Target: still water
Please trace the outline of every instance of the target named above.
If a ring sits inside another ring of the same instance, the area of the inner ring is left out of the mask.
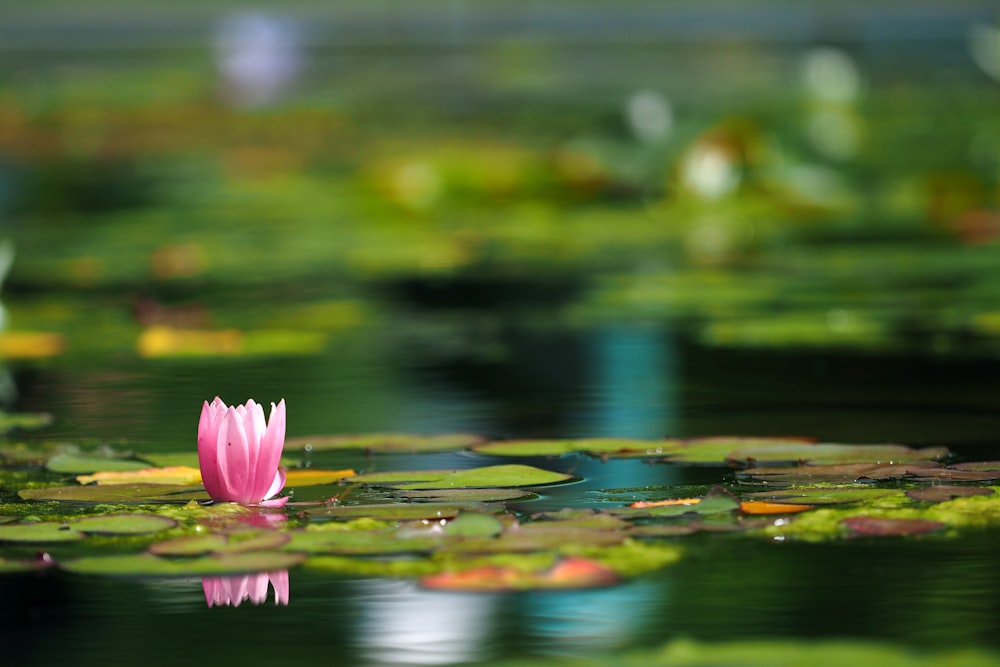
[[[661,644],[679,637],[705,641],[754,638],[838,638],[883,640],[917,648],[1000,647],[1000,570],[996,566],[997,532],[972,532],[954,540],[863,540],[833,544],[775,543],[716,533],[685,538],[687,554],[678,564],[620,586],[590,591],[501,594],[459,594],[421,590],[413,582],[388,579],[345,579],[304,568],[290,571],[289,606],[207,607],[199,579],[149,580],[90,578],[61,573],[0,577],[0,642],[5,648],[4,665],[175,665],[185,661],[238,661],[242,664],[311,664],[372,665],[480,663],[537,656],[574,656]],[[811,435],[828,441],[944,444],[967,458],[998,458],[1000,375],[995,361],[807,351],[774,353],[705,348],[660,327],[640,326],[582,330],[506,330],[491,341],[489,355],[458,352],[469,346],[426,346],[370,332],[336,341],[322,357],[253,360],[119,361],[15,368],[22,410],[50,410],[58,421],[44,437],[77,441],[126,442],[140,450],[178,451],[193,447],[199,402],[218,393],[228,401],[287,399],[290,436],[360,432],[472,432],[494,437],[565,437],[611,435],[647,438],[714,434]],[[570,506],[601,506],[603,490],[732,482],[732,473],[722,468],[684,468],[635,460],[608,461],[575,456],[524,461],[578,475],[580,482],[549,488],[539,499],[515,505],[526,512]],[[315,463],[359,469],[470,467],[493,461],[488,457],[469,454],[375,457],[327,453]]]

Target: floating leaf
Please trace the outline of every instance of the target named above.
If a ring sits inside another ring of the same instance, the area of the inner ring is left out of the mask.
[[[163,558],[150,554],[85,557],[60,563],[61,568],[78,574],[120,576],[153,576],[164,577],[181,576],[185,577],[248,573],[286,569],[302,563],[306,558],[305,554],[273,551],[256,551],[248,553],[222,554],[189,559]]]
[[[989,472],[1000,471],[1000,461],[988,461],[984,462],[971,462],[954,464],[948,467],[956,470],[975,471],[984,471]]]
[[[50,566],[51,562],[43,559],[27,560],[15,560],[0,558],[0,574],[9,573],[19,573],[39,570]]]
[[[951,466],[944,468],[920,467],[909,467],[908,476],[917,481],[964,481],[968,482],[985,481],[1000,479],[1000,471],[959,469]]]
[[[89,473],[100,471],[131,471],[140,470],[150,467],[145,462],[127,459],[93,456],[81,456],[70,454],[58,454],[47,461],[46,468],[53,472],[74,474]]]
[[[72,522],[71,526],[76,530],[87,533],[112,534],[120,535],[153,533],[175,527],[178,523],[170,518],[158,515],[138,513],[112,514],[86,517]]]
[[[0,410],[0,433],[7,433],[16,430],[33,430],[45,427],[51,424],[53,420],[52,415],[45,413],[10,413]]]
[[[299,449],[306,452],[333,450],[363,450],[375,453],[415,453],[449,451],[467,448],[482,442],[482,437],[467,434],[418,435],[408,434],[387,433],[381,434],[335,436],[313,436],[292,438],[285,441],[285,451],[292,451]]]
[[[775,484],[809,484],[821,482],[832,483],[852,483],[866,481],[879,481],[904,478],[915,464],[899,463],[848,463],[844,464],[814,464],[789,467],[756,467],[737,472],[737,478],[755,480]]]
[[[545,470],[531,466],[516,464],[510,464],[468,469],[454,470],[427,470],[389,473],[377,473],[349,478],[348,482],[383,485],[405,490],[459,488],[539,486],[562,482],[573,479],[570,475]]]
[[[351,469],[339,470],[329,470],[313,469],[291,469],[286,471],[286,488],[326,485],[338,481],[347,477],[356,476],[355,471]]]
[[[443,532],[450,537],[493,537],[500,534],[503,530],[503,525],[496,516],[474,512],[461,512],[457,517],[446,524]]]
[[[482,502],[492,502],[518,500],[527,500],[537,498],[537,494],[515,488],[502,489],[488,488],[473,488],[469,489],[440,489],[401,491],[395,494],[403,498],[420,501],[447,502],[463,502],[467,501]]]
[[[159,484],[193,486],[201,484],[201,474],[198,468],[183,466],[172,466],[170,467],[147,467],[135,470],[98,472],[91,475],[81,475],[76,478],[80,484],[87,484],[96,483],[100,485],[110,485],[134,483]]]
[[[220,533],[182,537],[151,545],[149,551],[154,554],[165,556],[192,556],[210,553],[223,554],[234,554],[265,550],[275,550],[289,543],[292,537],[285,531],[249,531],[233,534]]]
[[[643,509],[647,509],[655,507],[680,506],[689,506],[699,504],[702,498],[674,498],[655,501],[637,501],[629,505],[630,508]]]
[[[867,488],[802,488],[798,489],[778,490],[748,494],[749,498],[756,500],[765,500],[776,503],[827,505],[859,502],[897,495],[901,495],[901,492],[891,489]]]
[[[141,459],[150,462],[154,467],[169,468],[174,467],[199,468],[199,458],[196,451],[188,452],[160,453],[145,453],[141,454]]]
[[[454,572],[444,572],[424,577],[419,581],[422,587],[439,590],[454,590],[488,592],[537,589],[572,589],[608,586],[619,583],[620,577],[615,571],[595,561],[583,558],[574,557],[562,559],[549,569],[540,572],[528,571],[510,566],[490,565]]]
[[[668,456],[671,461],[691,463],[778,463],[782,462],[799,463],[863,463],[916,462],[938,460],[948,456],[948,449],[941,447],[915,449],[900,445],[854,445],[818,443],[792,439],[744,438],[706,438],[688,441],[683,449]]]
[[[746,514],[757,515],[784,514],[801,512],[813,509],[814,505],[783,503],[750,500],[752,501],[744,501],[740,503],[740,511]]]
[[[992,495],[995,492],[989,488],[969,486],[937,485],[918,489],[911,489],[906,491],[906,495],[915,500],[930,502],[942,502],[951,500],[955,498],[964,497]]]
[[[661,456],[676,450],[684,444],[676,440],[646,440],[603,438],[572,440],[522,440],[489,442],[472,447],[477,453],[501,456],[558,456],[578,452],[596,455],[619,456]]]
[[[40,522],[36,523],[14,524],[0,525],[0,542],[51,543],[77,541],[85,538],[84,534],[66,523],[52,522]]]
[[[131,484],[97,485],[55,487],[20,490],[17,495],[26,500],[55,500],[64,501],[117,503],[168,502],[185,503],[191,500],[208,500],[209,496],[202,490],[177,485]]]
[[[291,540],[284,550],[291,551],[299,551],[315,554],[376,555],[389,555],[428,552],[440,545],[440,538],[426,534],[405,535],[395,530],[342,530],[336,531],[320,530],[318,531],[295,531],[290,534]]]
[[[936,531],[944,528],[946,524],[940,522],[922,519],[906,518],[894,518],[863,516],[856,516],[843,519],[842,523],[854,535],[887,536],[912,535]]]
[[[339,505],[305,510],[305,514],[311,517],[327,517],[340,519],[359,518],[369,518],[392,521],[437,520],[454,518],[462,511],[490,511],[490,506],[477,504],[419,503],[393,504],[384,504],[360,505]]]
[[[739,508],[740,501],[720,487],[716,487],[700,499],[689,498],[668,500],[668,504],[650,503],[644,503],[639,507],[616,508],[610,511],[616,515],[630,518],[643,516],[656,517],[677,517],[692,513],[703,515],[718,514],[731,512]]]

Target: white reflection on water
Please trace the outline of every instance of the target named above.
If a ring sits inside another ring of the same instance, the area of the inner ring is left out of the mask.
[[[585,655],[590,651],[610,650],[628,645],[634,638],[643,634],[643,621],[650,616],[663,592],[662,586],[650,586],[648,582],[637,581],[613,588],[536,594],[525,607],[523,624],[530,631],[535,649],[548,654]]]
[[[381,665],[435,665],[472,662],[483,658],[486,636],[493,623],[498,600],[497,596],[427,591],[418,588],[413,582],[389,580],[366,580],[357,583],[360,589],[358,598],[363,600],[357,636],[360,652],[371,663]]]

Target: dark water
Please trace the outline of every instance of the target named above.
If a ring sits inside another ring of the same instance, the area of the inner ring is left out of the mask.
[[[486,595],[429,592],[406,581],[379,579],[346,580],[314,570],[292,570],[289,607],[207,608],[199,580],[143,580],[88,578],[59,573],[0,577],[0,645],[6,646],[3,664],[172,665],[191,660],[249,664],[449,664],[554,655],[574,656],[658,644],[681,636],[706,641],[746,638],[866,638],[930,648],[1000,647],[1000,568],[996,567],[997,532],[972,532],[950,540],[861,540],[834,544],[778,543],[717,534],[684,539],[688,555],[677,565],[619,587],[581,592]],[[498,358],[389,345],[375,335],[343,340],[321,358],[214,361],[70,364],[19,370],[20,408],[53,410],[59,421],[46,437],[129,442],[139,449],[182,450],[192,447],[200,401],[219,392],[227,401],[287,399],[290,435],[376,431],[468,431],[501,437],[706,435],[715,433],[812,435],[827,440],[950,445],[964,457],[997,457],[999,375],[994,361],[818,352],[777,353],[706,349],[655,327],[614,327],[590,331],[511,331],[494,341],[504,350]],[[582,481],[549,490],[537,500],[517,507],[525,511],[600,504],[603,490],[731,482],[728,470],[569,457],[539,463],[576,474]],[[468,454],[378,457],[322,454],[316,464],[372,468],[473,466],[492,460]]]

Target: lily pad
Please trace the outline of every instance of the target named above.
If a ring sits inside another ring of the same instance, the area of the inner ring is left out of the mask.
[[[411,434],[384,433],[380,434],[333,436],[313,436],[293,438],[286,440],[285,447],[286,451],[300,450],[305,452],[335,450],[363,450],[374,453],[418,453],[448,451],[464,449],[482,442],[482,437],[468,434],[415,435]]]
[[[67,523],[53,522],[38,522],[36,523],[12,524],[0,525],[0,542],[51,543],[79,541],[85,538],[85,534],[77,530]]]
[[[327,517],[339,519],[370,518],[391,521],[435,520],[455,518],[461,511],[490,511],[490,506],[471,503],[466,504],[438,503],[388,503],[384,504],[358,505],[338,505],[304,510],[309,517]],[[502,511],[501,507],[494,511]]]
[[[687,498],[672,500],[668,499],[663,502],[654,502],[635,503],[631,506],[626,508],[618,508],[611,510],[612,514],[628,518],[645,516],[654,517],[678,517],[688,514],[706,515],[727,513],[736,510],[740,507],[740,501],[719,486],[701,498]]]
[[[619,583],[620,577],[615,571],[598,562],[583,558],[574,557],[562,559],[549,569],[541,571],[527,571],[512,566],[490,565],[454,572],[444,572],[424,577],[420,580],[420,585],[429,589],[489,592],[540,589],[572,589],[608,586]]]
[[[60,563],[61,568],[70,572],[90,575],[175,577],[210,576],[280,570],[287,569],[303,562],[307,556],[300,553],[269,551],[255,551],[250,553],[220,554],[190,559],[162,558],[152,554],[141,554],[89,557],[85,557]]]
[[[740,511],[745,514],[758,515],[783,514],[803,512],[814,508],[814,505],[770,502],[757,500],[740,502]]]
[[[191,500],[208,500],[209,496],[202,490],[187,486],[148,484],[119,484],[115,485],[103,486],[96,485],[55,487],[20,490],[17,495],[26,500],[49,500],[83,502],[122,503],[166,502],[185,503]]]
[[[646,440],[602,438],[572,440],[522,440],[487,442],[472,448],[479,453],[500,456],[557,456],[579,452],[597,455],[616,456],[660,456],[671,452],[683,446],[682,442],[675,440]]]
[[[146,462],[129,459],[94,456],[81,456],[70,454],[58,454],[47,461],[46,468],[53,472],[74,474],[91,473],[99,471],[130,471],[141,470],[149,467]]]
[[[175,527],[178,523],[170,518],[152,514],[136,513],[112,514],[86,517],[72,522],[71,526],[76,530],[86,533],[110,534],[119,535],[155,533]]]
[[[753,500],[765,500],[775,503],[826,505],[860,502],[896,495],[901,495],[901,491],[891,489],[869,488],[805,488],[749,493],[747,497]]]
[[[0,433],[8,433],[15,430],[36,430],[47,426],[51,424],[53,420],[52,415],[47,413],[10,413],[0,410]]]
[[[737,472],[737,478],[760,481],[775,484],[853,483],[867,481],[880,481],[894,479],[901,479],[908,476],[910,469],[916,467],[912,464],[902,463],[847,463],[843,464],[818,464],[778,467],[755,467]]]
[[[19,573],[39,570],[51,566],[52,562],[41,559],[29,560],[16,560],[0,558],[0,574],[9,573]]]
[[[81,484],[115,485],[132,483],[161,484],[195,486],[201,484],[201,476],[200,469],[186,466],[171,466],[169,467],[146,467],[139,469],[119,471],[103,471],[88,475],[77,476],[76,480]]]
[[[348,530],[338,531],[293,531],[290,535],[290,542],[283,548],[288,551],[298,551],[314,554],[373,555],[392,555],[408,553],[419,553],[433,551],[440,543],[440,538],[429,535],[407,535],[395,530],[374,530],[370,531]]]
[[[456,518],[450,521],[445,525],[444,532],[448,537],[493,537],[500,534],[503,530],[503,524],[494,516],[476,512],[461,512]]]
[[[922,534],[943,529],[947,525],[941,522],[922,519],[908,518],[894,518],[863,516],[846,517],[841,523],[849,530],[852,535],[881,536],[896,536]]]
[[[345,478],[355,476],[356,472],[352,469],[336,470],[311,469],[291,469],[286,471],[286,488],[327,485],[338,481]]]
[[[670,461],[692,463],[721,463],[725,462],[745,464],[774,463],[863,463],[916,462],[937,460],[947,457],[949,453],[945,447],[930,447],[919,449],[894,444],[858,445],[819,443],[791,439],[719,438],[707,438],[688,441],[683,449],[669,456]]]
[[[448,545],[445,549],[449,552],[485,554],[510,553],[524,553],[544,551],[560,551],[566,549],[577,549],[583,546],[595,547],[621,544],[627,537],[625,531],[582,528],[574,526],[559,526],[556,522],[544,523],[525,524],[506,529],[497,537],[469,537]]]
[[[292,537],[287,532],[273,531],[250,531],[234,534],[219,533],[182,537],[151,545],[149,551],[154,554],[164,556],[193,556],[211,553],[220,554],[234,554],[277,549],[289,543]]]
[[[404,490],[507,487],[537,486],[553,484],[573,479],[571,475],[549,471],[531,466],[516,464],[510,464],[468,469],[452,470],[425,470],[361,475],[347,479],[348,482],[382,485]]]
[[[500,489],[492,488],[476,488],[466,489],[440,489],[403,491],[396,493],[400,497],[418,501],[447,502],[493,502],[517,500],[525,500],[537,498],[537,494],[517,488]]]
[[[937,485],[918,489],[911,489],[906,491],[906,495],[915,500],[930,502],[942,502],[951,500],[955,498],[977,496],[993,495],[994,491],[989,488],[970,486]]]

